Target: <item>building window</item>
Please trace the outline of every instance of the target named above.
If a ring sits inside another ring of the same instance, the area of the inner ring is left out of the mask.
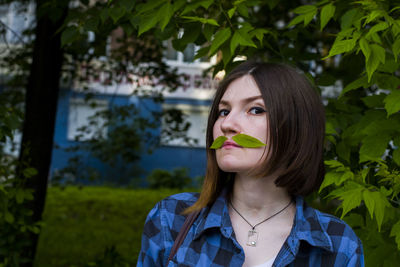
[[[189,143],[184,140],[184,137],[180,137],[171,139],[170,137],[166,135],[164,130],[168,128],[165,121],[163,121],[162,126],[161,144],[168,146],[185,146],[200,147],[205,148],[206,144],[206,133],[207,121],[209,110],[209,106],[197,106],[185,104],[179,104],[175,105],[169,104],[163,104],[163,110],[173,109],[177,109],[181,111],[185,116],[186,121],[190,123],[190,127],[187,131],[186,136],[191,140],[197,140],[197,143],[189,142]]]
[[[94,100],[86,101],[83,99],[79,98],[77,99],[70,99],[69,109],[68,124],[67,136],[68,140],[80,141],[84,141],[89,140],[98,135],[105,138],[107,135],[107,128],[103,126],[105,125],[105,120],[103,117],[96,115],[100,112],[108,109],[108,102],[105,100]]]

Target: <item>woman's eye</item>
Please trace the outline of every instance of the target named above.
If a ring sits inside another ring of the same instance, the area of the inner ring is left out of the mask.
[[[223,109],[219,111],[218,114],[221,118],[221,115],[223,117],[227,116],[229,113],[229,111],[225,109]]]
[[[265,111],[263,108],[259,107],[252,107],[249,111],[250,114],[252,114],[256,115],[264,113]]]

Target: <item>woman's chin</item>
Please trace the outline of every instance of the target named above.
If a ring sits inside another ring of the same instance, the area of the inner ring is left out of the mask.
[[[233,162],[223,162],[219,163],[218,161],[218,165],[221,170],[225,172],[242,172],[247,170],[249,168],[246,168],[237,163]]]

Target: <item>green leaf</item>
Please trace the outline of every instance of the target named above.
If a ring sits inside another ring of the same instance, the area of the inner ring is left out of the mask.
[[[250,34],[253,38],[254,35],[259,40],[260,44],[262,44],[263,38],[265,34],[272,33],[268,30],[259,28],[260,29],[256,29],[250,32]]]
[[[325,159],[324,164],[330,167],[331,168],[335,168],[344,167],[344,165],[340,162],[336,160],[326,160]]]
[[[36,226],[31,226],[30,229],[30,231],[36,234],[39,234],[40,232],[40,228]]]
[[[304,21],[304,15],[299,15],[297,16],[293,19],[291,21],[287,26],[288,27],[290,27],[298,24]]]
[[[370,111],[367,111],[362,119],[365,122],[362,126],[360,123],[361,128],[358,129],[358,133],[364,136],[372,136],[389,135],[393,135],[395,130],[400,129],[400,121],[387,118],[387,114],[384,109],[371,110],[373,111],[376,111],[374,115],[370,116]]]
[[[266,144],[265,144],[256,138],[245,134],[238,134],[232,137],[232,139],[239,145],[243,147],[250,148],[257,148],[266,146]]]
[[[391,138],[391,136],[387,134],[382,134],[378,135],[373,135],[365,137],[362,141],[362,144],[359,152],[360,156],[359,163],[364,162],[370,160],[376,160],[381,158],[385,151]]]
[[[399,38],[393,43],[392,47],[393,53],[396,61],[397,63],[397,59],[400,53],[400,38]]]
[[[217,26],[219,26],[219,25],[215,19],[210,19],[198,17],[188,16],[182,16],[182,18],[187,19],[191,21],[195,21],[199,22],[203,24],[209,24]]]
[[[5,216],[5,221],[9,223],[10,224],[12,224],[14,221],[15,220],[13,215],[9,212],[6,210],[5,213],[4,218]]]
[[[398,250],[400,250],[400,219],[392,228],[390,234],[391,237],[395,237],[395,240],[397,244]]]
[[[398,112],[400,109],[400,90],[396,89],[398,90],[392,90],[390,94],[386,96],[385,100],[384,98],[385,108],[386,109],[388,116]]]
[[[360,187],[361,188],[356,188],[350,191],[348,191],[344,194],[342,196],[342,200],[343,200],[342,204],[343,210],[341,218],[343,218],[347,213],[353,209],[358,207],[361,203],[361,196],[362,188]]]
[[[100,14],[100,18],[103,24],[105,21],[106,21],[109,16],[108,11],[108,10],[110,10],[105,8],[101,10],[99,16]]]
[[[366,59],[366,61],[368,61],[371,53],[371,49],[370,48],[367,40],[363,37],[361,39],[360,37],[359,44],[361,49]]]
[[[353,173],[349,171],[345,172],[333,172],[331,171],[326,174],[322,184],[319,190],[319,192],[324,188],[330,185],[334,184],[338,186],[342,184],[346,181],[350,179],[353,179],[354,175]]]
[[[397,36],[400,32],[400,20],[395,20],[395,22],[392,26],[392,32],[394,37],[398,37]]]
[[[371,79],[373,74],[381,62],[383,65],[385,62],[385,49],[379,45],[375,44],[371,44],[370,46],[371,50],[371,53],[366,65],[366,68],[368,76],[368,83]]]
[[[320,16],[321,24],[321,32],[323,29],[334,15],[336,7],[331,3],[327,5],[326,5],[322,8]]]
[[[257,48],[257,47],[251,39],[247,32],[243,29],[242,28],[238,30],[233,34],[233,35],[230,46],[231,50],[231,53],[234,54],[234,52],[238,45],[247,46],[249,46]]]
[[[326,129],[325,130],[326,134],[337,134],[337,132],[335,128],[334,127],[331,122],[326,122],[326,127],[325,127]]]
[[[268,5],[270,10],[273,10],[277,5],[280,1],[281,0],[268,0],[267,2],[266,0],[267,5]]]
[[[350,158],[351,150],[350,146],[344,141],[340,141],[336,146],[336,152],[340,158],[341,158],[347,161],[348,162],[350,162]]]
[[[83,26],[84,29],[88,31],[96,31],[99,23],[99,19],[96,15],[96,17],[90,17],[89,19],[85,20],[85,22]]]
[[[363,191],[363,199],[366,206],[372,219],[373,217],[375,207],[375,203],[372,194],[372,192],[367,189]]]
[[[163,16],[160,17],[162,17],[160,21],[160,26],[162,31],[163,31],[171,19],[171,18],[173,15],[173,9],[172,5],[168,2],[167,1],[160,9],[159,14]]]
[[[231,8],[228,12],[227,11],[229,18],[233,18],[232,17],[236,10],[236,7]]]
[[[365,25],[379,18],[384,16],[385,15],[383,11],[381,10],[374,10],[368,14],[367,17],[366,21],[364,22],[364,26]]]
[[[386,94],[381,94],[377,95],[373,95],[361,98],[361,99],[364,103],[364,104],[370,108],[382,107],[383,109],[383,101],[386,96]]]
[[[112,18],[114,23],[115,23],[121,18],[125,15],[126,11],[126,9],[120,6],[113,6],[113,7],[109,9],[109,14],[111,18]]]
[[[335,41],[333,45],[329,52],[329,55],[325,58],[330,57],[350,51],[355,47],[356,41],[355,39],[349,39],[345,40]]]
[[[211,41],[211,39],[214,33],[215,26],[208,24],[204,24],[203,27],[203,34],[208,41]]]
[[[295,13],[298,14],[303,14],[310,13],[318,10],[317,9],[314,5],[304,5],[299,7],[298,7],[292,11]]]
[[[325,188],[331,185],[336,183],[340,178],[342,174],[343,173],[333,172],[328,172],[325,176],[323,181],[320,187],[318,192],[320,192]]]
[[[130,12],[133,8],[135,5],[135,1],[129,0],[120,0],[119,2],[124,9],[126,9],[127,12]]]
[[[304,26],[307,26],[312,20],[315,16],[317,12],[317,9],[314,10],[314,11],[304,14]]]
[[[210,51],[210,55],[213,55],[223,43],[227,40],[228,40],[231,35],[231,31],[229,28],[225,28],[218,31],[215,35],[211,45]]]
[[[185,9],[182,11],[181,15],[183,15],[192,11],[194,11],[199,7],[201,6],[205,8],[206,9],[208,9],[210,5],[215,1],[212,0],[206,0],[202,1],[197,1],[190,4],[186,5]]]
[[[160,18],[159,16],[155,16],[154,14],[149,14],[151,15],[142,16],[140,19],[138,36],[139,36],[145,32],[146,32],[152,28],[156,25]]]
[[[217,149],[221,148],[224,143],[228,138],[224,136],[220,136],[216,138],[210,147],[210,149]]]
[[[35,175],[37,175],[38,172],[37,171],[35,168],[25,168],[23,171],[23,173],[24,177],[29,178]]]
[[[345,87],[342,91],[340,95],[341,98],[345,93],[346,93],[352,90],[357,89],[361,87],[366,88],[368,85],[368,81],[366,76],[364,76],[352,82],[346,86]]]
[[[400,78],[396,76],[393,75],[393,73],[400,69],[400,62],[398,62],[393,58],[391,57],[386,60],[385,59],[385,64],[379,66],[378,69],[381,72],[385,72],[389,74],[385,74],[386,76],[393,80],[396,79],[399,81],[400,81]],[[400,83],[400,82],[396,82],[396,84],[389,89],[397,88]]]
[[[177,0],[179,1],[174,1],[173,6],[173,13],[174,13],[180,9],[187,3],[186,0]]]
[[[183,30],[183,34],[182,38],[179,39],[175,39],[173,42],[174,48],[175,46],[177,51],[183,51],[189,43],[194,43],[195,41],[198,37],[201,32],[201,27],[202,25],[198,23],[186,23],[186,24]]]
[[[365,183],[366,179],[367,176],[370,170],[370,168],[365,168],[361,170],[360,175],[362,179],[363,183]]]
[[[206,56],[208,54],[210,47],[211,46],[207,46],[200,48],[196,53],[196,54],[194,58],[195,59],[196,59]]]
[[[224,64],[224,69],[230,61],[232,59],[233,55],[230,50],[229,45],[223,45],[221,50],[222,52],[222,56]]]
[[[73,26],[69,26],[71,27],[68,27],[62,32],[61,37],[61,43],[63,47],[65,45],[71,43],[77,39],[79,35],[79,31],[77,27]]]
[[[385,196],[379,191],[374,191],[376,192],[371,192],[371,196],[375,204],[375,213],[376,219],[378,226],[379,231],[380,231],[383,221],[386,207],[390,207],[390,204]]]
[[[16,196],[16,202],[19,204],[23,203],[24,197],[24,191],[22,189],[18,189],[17,188],[16,193],[15,198]]]
[[[389,26],[387,22],[381,22],[377,24],[370,28],[370,29],[367,34],[365,38],[367,38],[367,39],[372,35],[380,31],[387,29]]]
[[[341,22],[341,27],[342,31],[345,30],[349,29],[353,24],[353,22],[356,18],[357,20],[357,14],[360,13],[358,9],[354,8],[349,10],[343,15],[342,15],[340,20]]]
[[[341,200],[342,200],[341,206],[343,210],[342,213],[341,218],[343,218],[348,212],[357,207],[361,204],[362,196],[362,192],[364,189],[364,187],[354,182],[349,182],[347,185],[334,191],[329,194],[337,197]]]
[[[396,148],[398,149],[394,150],[392,155],[393,157],[393,159],[398,166],[400,166],[400,148]]]
[[[240,3],[242,4],[237,5],[237,9],[240,15],[242,15],[244,17],[248,18],[249,14],[248,13],[248,9],[245,3]]]
[[[136,9],[136,10],[138,14],[142,14],[148,11],[152,11],[158,7],[162,4],[165,3],[165,0],[155,0],[151,1],[146,2],[148,3],[139,4]]]
[[[387,74],[375,73],[375,77],[374,81],[378,86],[379,89],[387,89],[391,90],[395,89],[396,90],[400,84],[400,78],[396,77],[395,75],[389,74],[390,75]],[[387,63],[389,63],[388,62],[383,65],[380,66],[386,66],[386,69],[390,68],[389,67]],[[378,70],[383,71],[383,68],[378,68]]]

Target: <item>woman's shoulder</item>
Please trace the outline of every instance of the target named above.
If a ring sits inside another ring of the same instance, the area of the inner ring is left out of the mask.
[[[353,240],[358,242],[358,238],[353,229],[343,220],[331,214],[320,211],[316,209],[314,209],[314,210],[318,217],[321,225],[329,236],[338,237],[345,237]]]
[[[182,211],[190,206],[192,206],[197,200],[199,196],[199,193],[191,192],[183,192],[185,193],[180,193],[168,196],[162,200],[161,201],[161,206],[164,208],[174,208],[178,214],[179,213],[181,209]]]
[[[326,247],[333,252],[345,254],[350,258],[352,253],[356,255],[363,255],[363,251],[362,244],[360,240],[352,228],[343,220],[331,214],[323,212],[306,205],[305,212],[305,216],[310,226],[317,234],[311,234],[315,237],[318,236],[318,238],[327,240]]]
[[[173,216],[175,215],[179,216],[183,216],[182,214],[184,210],[193,205],[197,200],[199,196],[199,193],[189,192],[183,192],[185,193],[180,193],[172,195],[169,196],[163,199],[156,204],[150,213],[153,213],[156,217],[160,214],[165,214],[169,216]]]

